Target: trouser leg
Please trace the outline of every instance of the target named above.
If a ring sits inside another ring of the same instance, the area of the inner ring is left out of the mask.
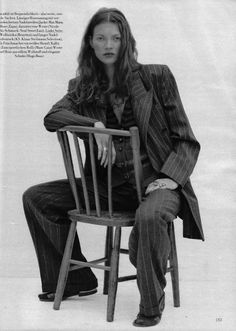
[[[140,294],[140,312],[147,316],[156,315],[160,315],[164,307],[164,289],[166,285],[165,275],[167,267],[167,262],[170,251],[170,243],[168,233],[168,222],[171,222],[176,216],[180,207],[180,197],[178,191],[159,189],[149,194],[141,203],[136,211],[136,220],[130,236],[129,242],[130,258],[131,262],[137,269],[137,281]]]
[[[55,292],[60,266],[65,245],[69,229],[70,222],[67,216],[67,211],[71,209],[75,208],[74,200],[67,180],[54,181],[54,182],[39,184],[28,189],[23,196],[23,204],[26,218],[35,248],[39,266],[43,292],[50,291]],[[73,291],[91,289],[97,287],[97,280],[90,268],[84,268],[69,273],[66,290]],[[86,260],[81,251],[79,240],[76,234],[72,255],[72,259]]]

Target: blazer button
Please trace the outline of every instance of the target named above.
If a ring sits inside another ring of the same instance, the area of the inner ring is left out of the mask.
[[[124,149],[121,147],[119,147],[119,151],[122,151]]]

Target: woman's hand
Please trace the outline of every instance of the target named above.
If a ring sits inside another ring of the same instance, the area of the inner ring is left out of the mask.
[[[98,160],[100,160],[100,164],[106,167],[108,163],[108,143],[109,135],[105,134],[95,133],[94,136],[97,144],[98,150]],[[113,142],[112,145],[112,164],[114,164],[116,156],[115,148],[114,147]],[[104,124],[101,122],[96,122],[94,125],[94,127],[99,128],[105,128]]]
[[[149,184],[145,192],[146,195],[150,193],[155,190],[160,189],[166,189],[175,190],[178,186],[178,184],[176,182],[169,178],[162,178],[154,181]]]

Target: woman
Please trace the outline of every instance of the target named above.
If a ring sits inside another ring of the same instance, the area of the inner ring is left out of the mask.
[[[182,105],[174,77],[166,65],[142,65],[137,62],[136,44],[125,16],[117,9],[101,8],[91,19],[84,35],[78,60],[77,78],[70,80],[67,94],[55,104],[45,118],[44,123],[47,130],[54,131],[65,125],[80,125],[121,129],[127,129],[134,125],[139,127],[141,145],[140,150],[143,168],[145,189],[143,202],[139,206],[134,193],[134,179],[130,164],[132,163],[128,140],[122,139],[114,140],[112,159],[113,163],[113,197],[114,209],[130,209],[134,211],[136,220],[129,239],[130,260],[137,269],[137,282],[140,295],[140,303],[139,312],[133,324],[137,326],[151,326],[160,322],[165,302],[164,290],[166,283],[165,275],[170,246],[166,225],[179,215],[183,220],[183,237],[204,240],[197,200],[190,183],[189,177],[196,163],[200,147],[193,133]],[[68,231],[67,211],[75,207],[67,179],[34,186],[26,191],[23,198],[26,216],[37,254],[41,276],[43,293],[39,296],[40,300],[53,301],[62,254]],[[64,298],[74,295],[87,295],[96,292],[97,281],[91,269],[87,268],[70,273],[67,283]],[[98,149],[98,171],[100,178],[102,208],[107,208],[107,195],[103,170],[107,165],[107,148],[108,140],[106,135],[96,134],[95,137]],[[73,251],[73,258],[83,258],[77,236]],[[90,171],[85,163],[87,179],[90,180]],[[81,189],[80,180],[77,187]]]

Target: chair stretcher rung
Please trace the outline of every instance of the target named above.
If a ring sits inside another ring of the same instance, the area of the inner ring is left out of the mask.
[[[120,253],[127,254],[129,254],[129,250],[127,249],[125,249],[121,248],[120,251]]]
[[[70,267],[70,271],[86,267],[90,267],[105,270],[110,271],[110,266],[106,266],[100,265],[99,264],[103,262],[105,262],[108,260],[105,258],[101,258],[103,259],[99,259],[88,262],[79,261],[71,259],[70,262],[70,263],[76,265]]]
[[[70,266],[69,271],[72,271],[84,268],[84,266],[73,265],[75,266]]]
[[[102,258],[90,261],[85,262],[86,263],[96,263],[94,264],[99,263],[106,262],[107,260],[107,258],[105,257],[103,258]],[[80,264],[85,263],[82,261],[80,261],[72,259],[69,261],[73,264],[75,264],[82,263]]]
[[[168,267],[166,271],[167,272],[171,272],[173,269],[173,267]]]
[[[129,280],[133,280],[137,279],[137,276],[135,275],[132,275],[128,276],[118,277],[118,282],[128,281]]]

